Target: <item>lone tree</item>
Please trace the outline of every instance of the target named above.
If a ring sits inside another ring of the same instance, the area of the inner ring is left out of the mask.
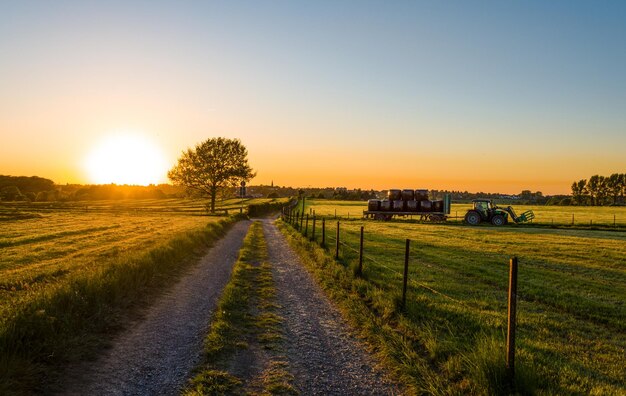
[[[218,191],[223,188],[236,186],[243,181],[248,181],[256,175],[248,164],[247,155],[247,150],[239,139],[230,139],[219,137],[209,139],[196,145],[194,149],[187,149],[178,160],[177,164],[168,173],[169,179],[176,185],[180,185],[207,194],[210,198],[210,212],[215,213],[215,202]]]

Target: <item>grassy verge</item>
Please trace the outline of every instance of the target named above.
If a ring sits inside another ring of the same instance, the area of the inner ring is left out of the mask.
[[[92,355],[104,346],[112,333],[119,331],[125,318],[156,295],[186,268],[193,264],[211,243],[223,236],[235,218],[211,223],[205,227],[176,235],[171,239],[140,254],[127,253],[115,257],[104,265],[99,265],[92,271],[84,271],[68,275],[63,281],[41,290],[33,290],[27,297],[27,302],[18,306],[0,322],[0,394],[29,394],[49,391],[61,370],[68,362],[74,362]]]
[[[292,378],[287,369],[287,363],[279,354],[282,337],[281,326],[282,318],[277,315],[275,301],[275,288],[271,272],[271,267],[267,260],[267,251],[260,222],[255,222],[247,235],[230,279],[220,299],[211,324],[211,329],[205,340],[205,362],[184,393],[185,395],[252,394],[297,394],[290,383]],[[253,380],[238,377],[234,372],[242,369],[235,367],[238,354],[261,355],[266,356],[259,373],[252,373]]]

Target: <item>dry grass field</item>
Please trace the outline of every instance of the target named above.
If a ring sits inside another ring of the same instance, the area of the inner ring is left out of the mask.
[[[206,216],[206,200],[142,200],[42,203],[1,203],[0,211],[0,393],[41,391],[40,387],[54,371],[49,369],[86,356],[101,347],[111,333],[123,326],[124,316],[136,307],[146,303],[174,280],[214,241],[220,237],[234,220],[233,216]],[[221,213],[226,209],[232,215],[252,204],[267,203],[264,199],[222,201],[219,209]]]

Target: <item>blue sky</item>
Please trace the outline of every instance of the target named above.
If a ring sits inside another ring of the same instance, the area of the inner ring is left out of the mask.
[[[514,192],[524,188],[567,193],[571,181],[598,173],[624,172],[626,165],[626,2],[565,1],[551,2],[355,2],[345,1],[287,2],[24,2],[0,3],[0,133],[6,144],[0,153],[0,167],[6,173],[36,173],[63,181],[85,181],[76,169],[82,148],[107,131],[121,128],[142,130],[160,144],[172,162],[183,149],[211,136],[239,137],[249,147],[252,165],[259,171],[258,182],[277,180],[281,184],[389,188],[390,184]],[[366,168],[386,164],[408,166],[404,174],[368,175]],[[40,141],[30,160],[21,138]],[[58,144],[57,158],[47,151]],[[338,156],[346,160],[337,171]]]

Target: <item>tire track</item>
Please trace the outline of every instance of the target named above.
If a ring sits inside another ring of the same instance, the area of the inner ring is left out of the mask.
[[[145,316],[115,340],[111,349],[95,362],[80,370],[80,374],[76,378],[68,377],[63,395],[177,395],[193,369],[201,362],[203,339],[208,330],[211,316],[217,301],[230,277],[231,270],[250,224],[247,220],[234,225],[224,238],[218,241],[196,266],[149,308]],[[78,372],[79,368],[72,370]]]
[[[398,386],[392,383],[381,370],[375,367],[375,362],[355,337],[350,334],[349,328],[338,311],[329,301],[304,267],[299,258],[271,220],[265,219],[263,223],[271,263],[277,288],[277,297],[280,308],[279,313],[285,319],[284,326],[286,352],[289,363],[289,371],[295,376],[295,385],[302,394],[337,395],[387,395],[400,393]]]

